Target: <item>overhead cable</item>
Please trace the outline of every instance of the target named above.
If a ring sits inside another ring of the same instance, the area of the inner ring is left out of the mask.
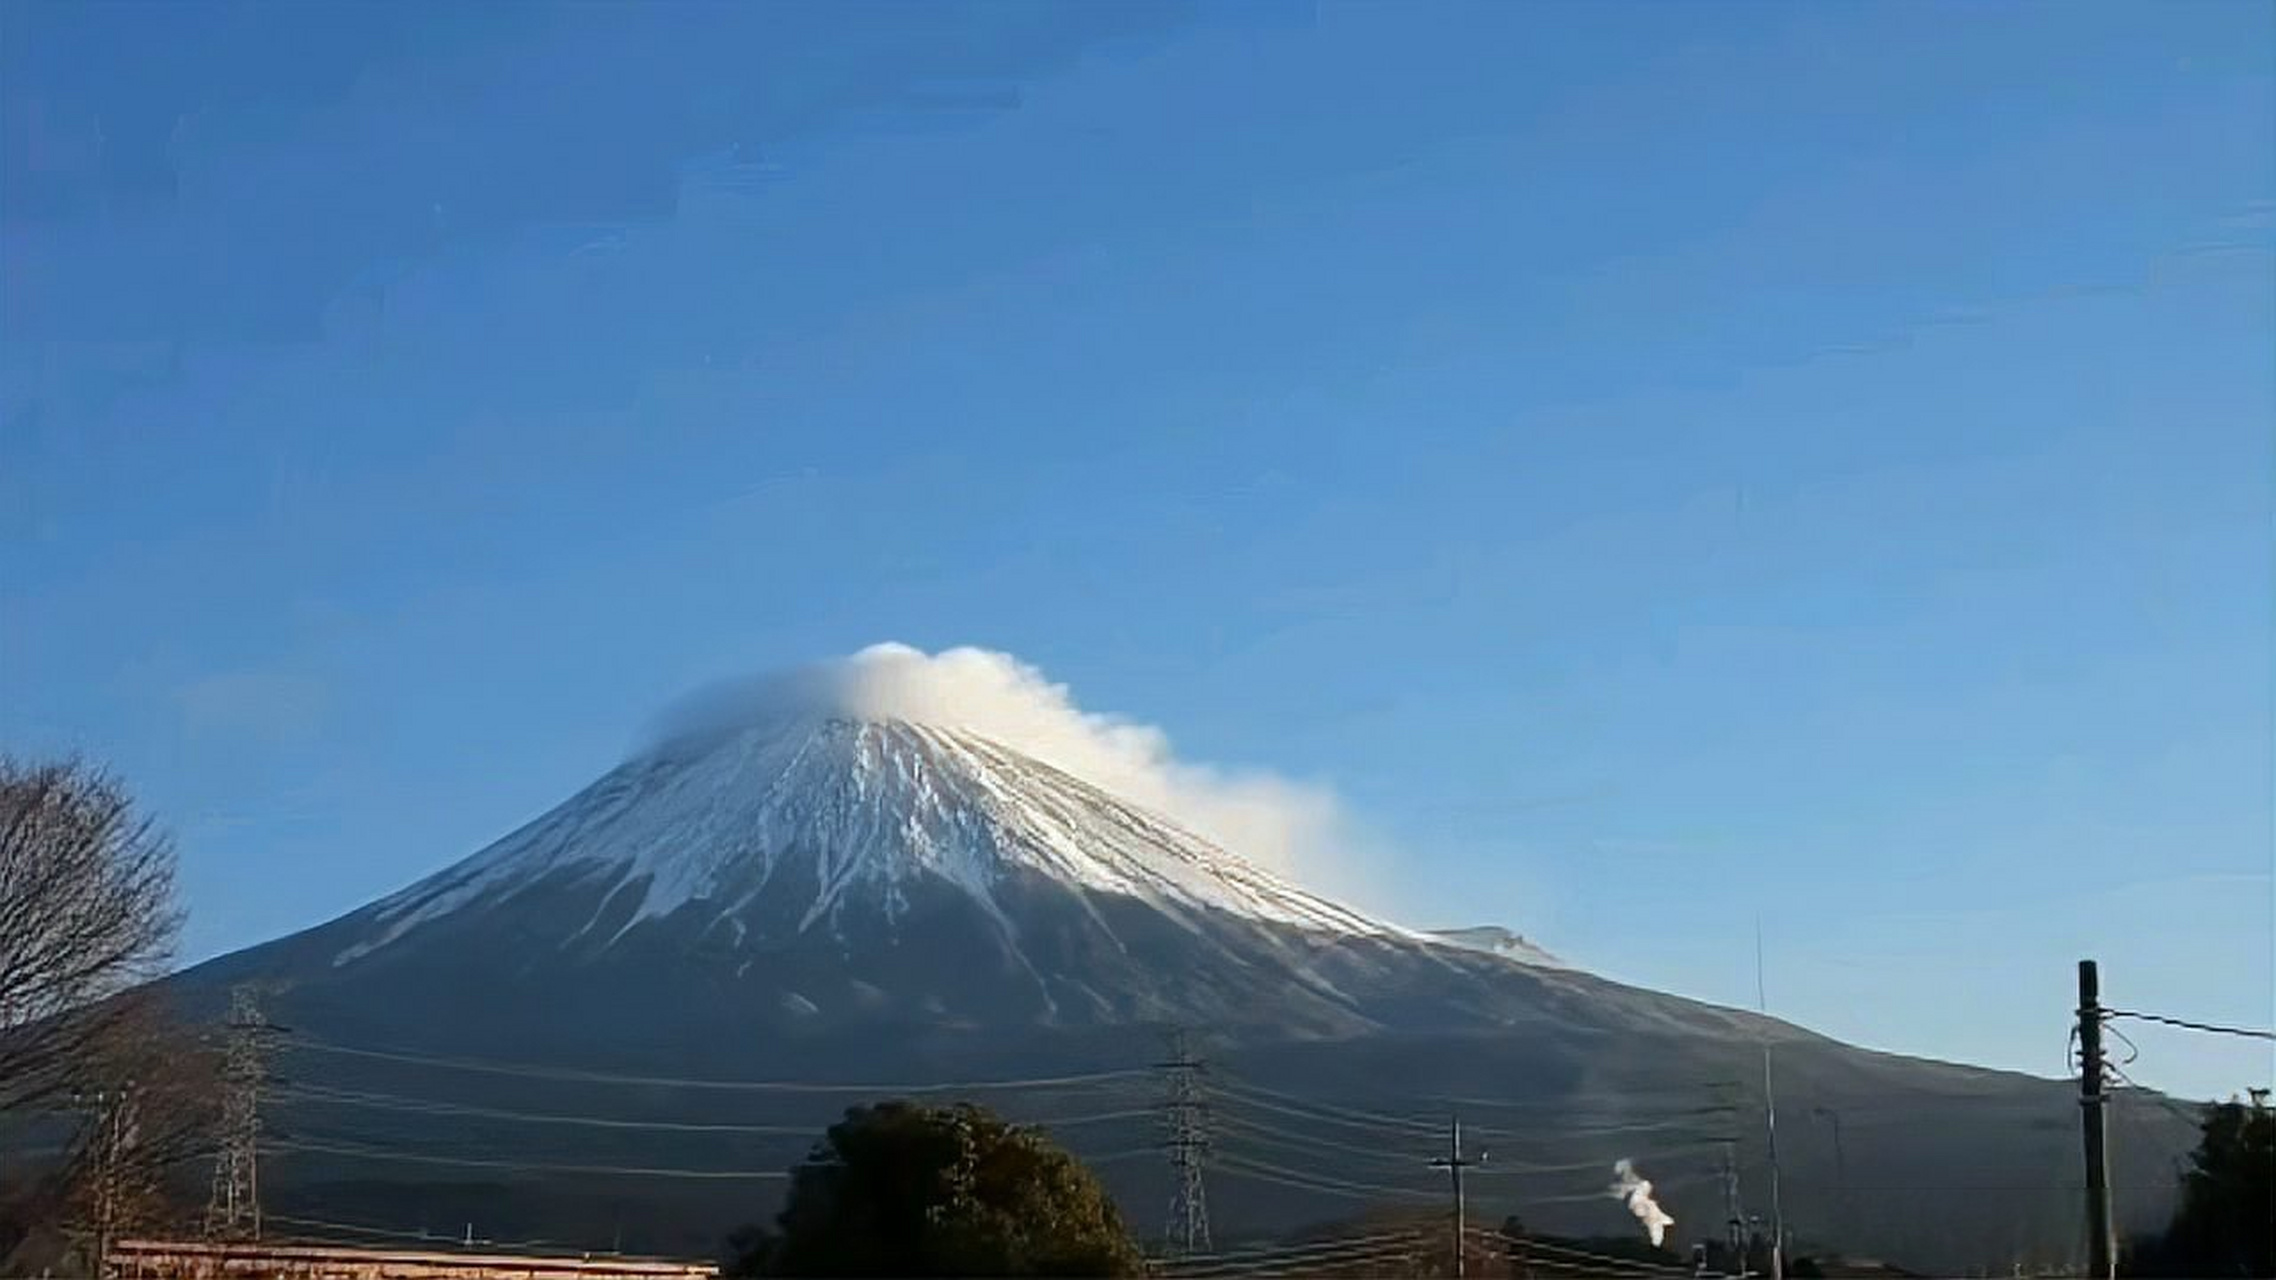
[[[1271,1163],[1228,1154],[1215,1166],[1222,1171],[1234,1175],[1328,1194],[1362,1198],[1389,1197],[1404,1199],[1438,1199],[1437,1193],[1413,1188],[1349,1181],[1292,1169]]]
[[[2271,1041],[2276,1041],[2276,1030],[2240,1027],[2206,1023],[2135,1011],[2106,1009],[2101,1012],[2105,1018],[2128,1018],[2195,1031]]]
[[[611,1129],[765,1135],[816,1136],[829,1121],[795,1124],[646,1120],[564,1113],[532,1112],[378,1092],[342,1089],[329,1086],[289,1083],[278,1090],[284,1101],[336,1105],[375,1110],[541,1124],[557,1124]],[[1154,1117],[1153,1109],[1133,1108],[1066,1117],[1007,1121],[1017,1127],[1056,1129],[1120,1120]]]
[[[705,1180],[783,1180],[791,1176],[784,1170],[702,1170],[675,1168],[546,1163],[453,1156],[343,1145],[298,1139],[272,1145],[270,1149],[279,1152],[320,1154],[354,1158],[467,1167],[492,1168],[529,1172],[635,1176]]]
[[[1150,1073],[1146,1068],[1130,1068],[1025,1079],[919,1083],[867,1083],[857,1084],[770,1080],[731,1080],[643,1076],[476,1059],[444,1057],[353,1047],[306,1039],[295,1042],[294,1048],[366,1058],[474,1072],[579,1083],[678,1088],[832,1094],[902,1094],[1046,1089],[1144,1077]]]

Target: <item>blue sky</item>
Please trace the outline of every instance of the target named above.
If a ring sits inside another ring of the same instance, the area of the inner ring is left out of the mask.
[[[86,751],[118,767],[181,838],[193,959],[320,921],[476,849],[613,764],[658,707],[702,680],[896,641],[1006,649],[1071,685],[1082,704],[1163,725],[1186,756],[1332,784],[1390,853],[1320,874],[1417,923],[1503,922],[1616,977],[1751,1004],[1754,920],[1763,918],[1773,1011],[1873,1046],[2060,1074],[2074,960],[2098,955],[2114,1004],[2263,1026],[2275,1005],[2269,546],[2276,363],[2276,19],[2265,5],[1473,5],[155,6],[6,4],[3,357],[0,376],[0,745]],[[2202,1095],[2270,1081],[2264,1046],[2145,1032],[2134,1075]]]

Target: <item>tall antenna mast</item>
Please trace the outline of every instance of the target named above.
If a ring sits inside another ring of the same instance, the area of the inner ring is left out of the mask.
[[[1783,1280],[1785,1232],[1782,1211],[1777,1143],[1775,1098],[1773,1085],[1771,1036],[1766,1025],[1762,1046],[1765,1112],[1771,1207],[1771,1280]],[[1767,1003],[1764,973],[1761,919],[1758,914],[1755,924],[1755,941],[1758,995],[1758,1012],[1767,1019]]]

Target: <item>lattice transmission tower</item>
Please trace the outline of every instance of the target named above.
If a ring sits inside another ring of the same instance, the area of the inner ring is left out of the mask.
[[[218,1148],[204,1224],[207,1236],[218,1239],[259,1239],[262,1223],[258,1176],[258,1159],[261,1130],[260,1101],[270,1039],[275,1030],[262,1013],[257,990],[248,984],[232,988],[230,1013],[226,1022],[222,1088],[223,1102]]]
[[[1169,1157],[1173,1186],[1165,1237],[1168,1252],[1179,1257],[1211,1248],[1203,1169],[1210,1144],[1207,1123],[1207,1104],[1201,1081],[1205,1063],[1192,1055],[1186,1034],[1181,1030],[1171,1032],[1169,1057],[1155,1066],[1163,1073],[1165,1083],[1164,1114],[1167,1132],[1163,1145]]]

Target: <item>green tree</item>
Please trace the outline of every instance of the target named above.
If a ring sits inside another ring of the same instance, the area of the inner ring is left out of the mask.
[[[851,1109],[796,1170],[776,1233],[738,1235],[730,1270],[741,1275],[832,1276],[1125,1276],[1141,1274],[1144,1262],[1112,1202],[1088,1169],[1045,1137],[969,1104],[938,1108],[899,1101]]]
[[[2126,1269],[2129,1274],[2148,1276],[2231,1276],[2276,1277],[2276,1116],[2257,1092],[2249,1103],[2234,1101],[2207,1107],[2201,1126],[2201,1140],[2182,1181],[2182,1202],[2166,1232],[2132,1250]]]

